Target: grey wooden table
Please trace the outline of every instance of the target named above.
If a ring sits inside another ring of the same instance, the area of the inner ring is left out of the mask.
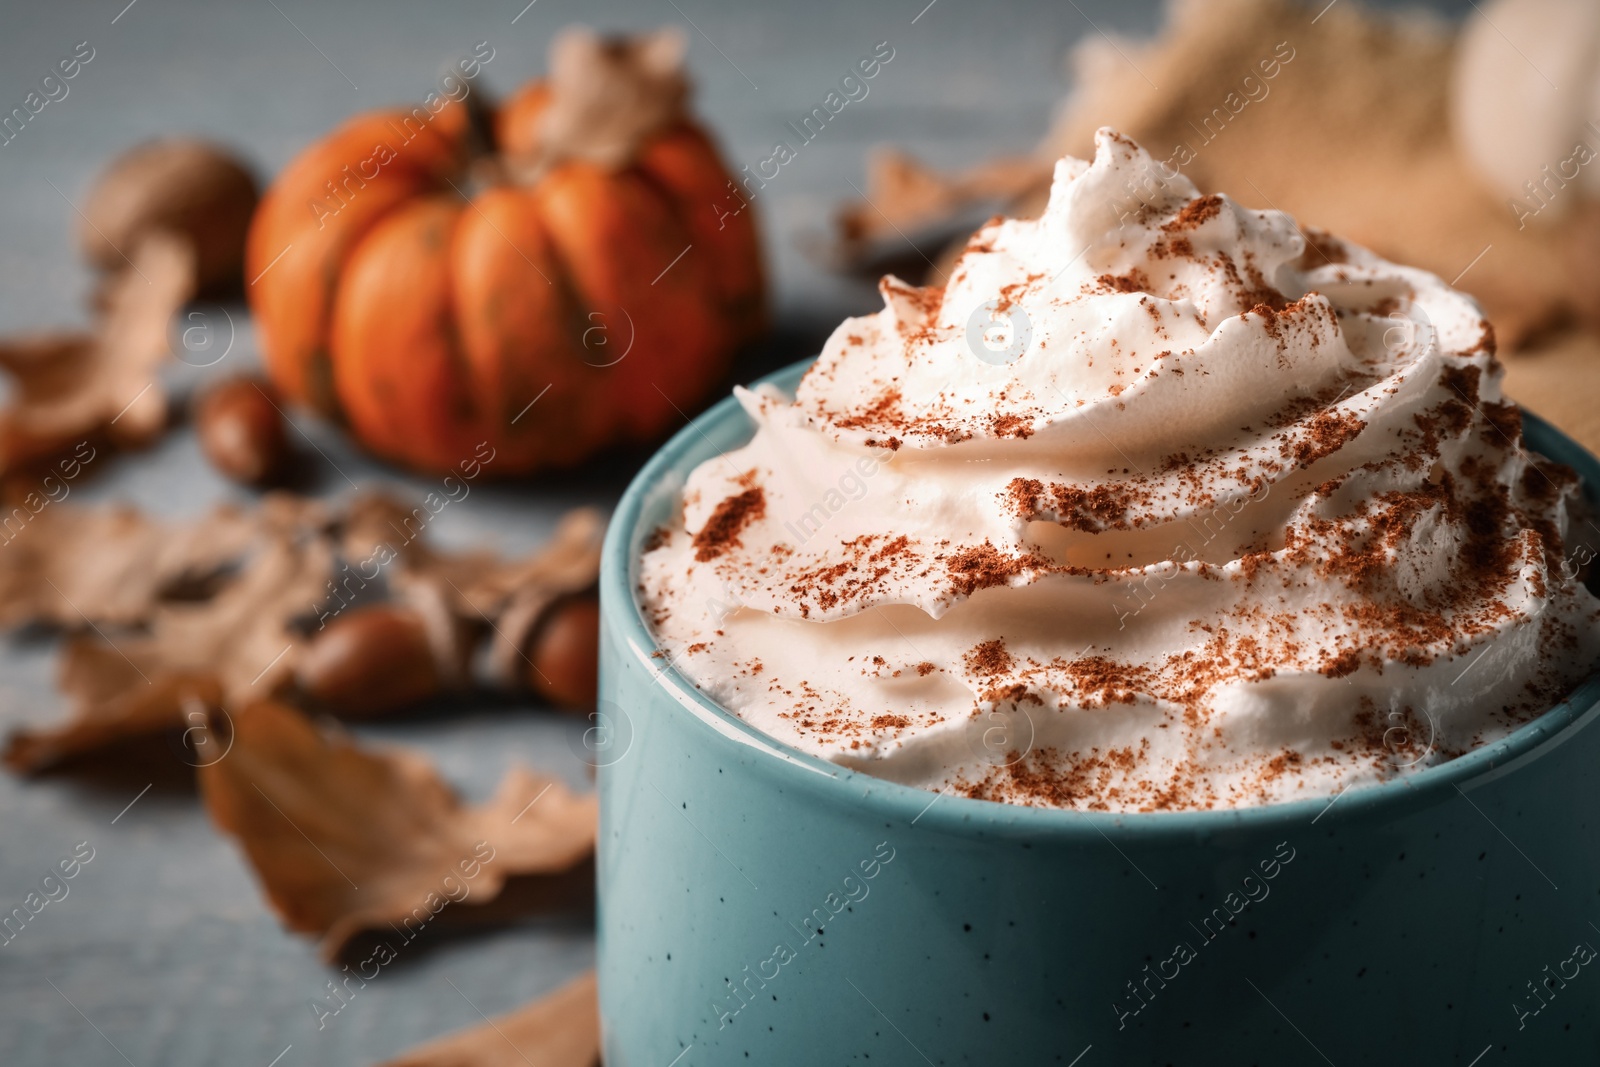
[[[687,25],[700,112],[714,125],[735,167],[767,157],[786,122],[810,111],[854,62],[885,40],[896,50],[862,101],[852,104],[773,181],[758,202],[777,299],[777,334],[739,369],[746,379],[811,352],[840,317],[876,307],[872,286],[826,274],[797,250],[797,239],[862,181],[864,149],[891,139],[944,166],[1033,146],[1063,93],[1062,54],[1076,38],[1101,31],[1148,32],[1160,21],[1154,4],[1004,0],[828,0],[764,7],[717,0],[511,0],[465,3],[151,0],[43,3],[6,0],[0,10],[0,113],[8,112],[81,41],[95,50],[65,98],[49,103],[0,153],[0,332],[82,322],[90,278],[72,249],[75,212],[97,167],[118,150],[158,133],[196,133],[233,145],[269,176],[309,140],[355,111],[423,96],[441,63],[486,40],[496,51],[484,77],[502,93],[542,69],[551,34],[573,21],[615,30]],[[532,920],[494,932],[435,939],[383,974],[320,1031],[309,1003],[330,976],[307,940],[283,932],[235,848],[212,829],[190,788],[156,786],[137,768],[114,778],[0,779],[0,912],[19,904],[51,866],[85,840],[96,852],[69,890],[0,950],[0,1064],[281,1066],[368,1063],[547,991],[591,964],[593,933],[584,919]],[[580,727],[539,708],[465,707],[442,717],[362,728],[365,737],[424,750],[468,797],[485,797],[514,760],[582,784],[585,773],[569,746]],[[442,540],[521,548],[540,541],[562,509],[584,501],[609,506],[628,476],[626,459],[577,475],[517,486],[478,486],[434,524]],[[73,501],[127,501],[161,515],[194,515],[219,500],[245,496],[208,469],[190,432],[181,429],[147,452],[113,458],[73,491]],[[0,641],[0,727],[55,719],[64,707],[53,687],[54,646],[47,638]],[[331,496],[382,483],[420,496],[430,485],[370,461],[308,418],[295,417],[329,457],[315,460],[313,491]],[[217,366],[173,374],[180,390],[254,364],[258,353],[247,314],[234,306],[235,345]]]

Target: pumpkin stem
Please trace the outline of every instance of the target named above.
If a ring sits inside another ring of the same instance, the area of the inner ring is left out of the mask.
[[[450,80],[461,83],[467,92],[457,100],[452,94],[451,99],[462,108],[465,125],[463,144],[469,161],[493,154],[496,150],[493,120],[494,103],[487,91],[470,82],[462,79],[454,62],[444,62],[440,68],[439,84],[444,87]]]
[[[496,151],[493,120],[493,107],[485,90],[468,93],[461,102],[465,109],[467,126],[465,140],[465,145],[470,159],[493,155]]]

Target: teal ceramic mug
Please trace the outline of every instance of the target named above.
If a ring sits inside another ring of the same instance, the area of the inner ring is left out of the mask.
[[[640,544],[667,516],[687,474],[703,460],[747,441],[753,428],[730,397],[693,422],[645,466],[620,503],[608,533],[602,572],[601,701],[586,753],[597,767],[601,807],[598,860],[600,1008],[608,1067],[907,1065],[1424,1063],[1469,1065],[1600,1063],[1600,704],[1600,678],[1502,740],[1406,778],[1330,798],[1213,813],[1092,814],[1016,807],[931,793],[853,772],[776,743],[703,697],[654,652],[634,596]],[[1528,444],[1600,487],[1600,462],[1532,416],[1525,420]],[[791,391],[804,368],[796,365],[769,380]]]

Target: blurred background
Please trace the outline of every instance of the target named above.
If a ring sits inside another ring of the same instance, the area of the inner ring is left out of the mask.
[[[1255,207],[1276,207],[1440,274],[1477,294],[1495,317],[1508,358],[1515,394],[1585,440],[1593,303],[1600,302],[1591,178],[1577,143],[1600,145],[1592,128],[1596,22],[1551,4],[1455,4],[1357,6],[1353,0],[1164,5],[1099,1],[954,0],[751,5],[709,0],[421,4],[117,0],[9,7],[0,45],[0,112],[25,109],[0,148],[0,335],[93,330],[122,266],[100,277],[79,250],[97,178],[120,153],[153,137],[200,137],[236,155],[264,190],[305,149],[358,112],[421,100],[440,85],[440,70],[485,43],[493,54],[473,83],[483,99],[505,99],[548,70],[551,41],[573,23],[612,33],[681,27],[692,94],[688,108],[718,144],[730,181],[772,159],[776,141],[797,147],[752,199],[769,308],[764,329],[729,328],[726,354],[648,438],[670,432],[729,387],[813,354],[840,319],[876,309],[875,273],[933,274],[951,242],[995,210],[1037,211],[1040,180],[1060,151],[1084,152],[1093,126],[1113,121],[1213,189]],[[375,1062],[548,992],[592,963],[592,920],[580,910],[429,937],[322,1026],[311,1003],[334,975],[310,938],[285,932],[236,841],[213,828],[186,768],[156,768],[115,754],[87,769],[0,775],[0,912],[19,904],[79,841],[95,851],[62,898],[0,946],[0,1063],[336,1065]],[[262,374],[267,342],[242,290],[297,269],[266,250],[247,263],[233,290],[206,296],[167,332],[174,356],[156,368],[171,414],[138,448],[107,446],[71,491],[73,505],[121,502],[164,520],[192,520],[224,500],[254,509],[261,491],[222,474],[193,428],[195,399],[227,377]],[[481,802],[516,762],[584,789],[583,717],[557,713],[540,692],[460,693],[425,713],[351,724],[356,738],[416,749],[469,801]],[[563,513],[582,504],[608,509],[651,446],[617,432],[563,470],[501,443],[528,473],[509,480],[480,479],[429,524],[429,538],[446,550],[528,554],[547,541]],[[423,498],[455,462],[419,460],[377,430],[342,430],[279,382],[296,469],[284,482],[300,497],[340,501],[359,488]],[[70,702],[57,686],[61,628],[26,624],[0,644],[0,724],[12,730],[59,722]],[[794,128],[884,42],[893,56],[807,141]],[[64,58],[92,54],[68,80],[40,86]],[[28,493],[32,468],[16,464],[7,507]],[[183,339],[189,326],[204,326],[204,359]],[[280,290],[277,315],[309,298]]]

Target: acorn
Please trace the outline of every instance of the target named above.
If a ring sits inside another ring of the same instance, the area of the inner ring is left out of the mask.
[[[341,715],[359,716],[381,714],[439,694],[445,687],[445,673],[440,670],[423,615],[409,605],[384,604],[352,609],[336,617],[310,641],[296,663],[296,681],[301,690],[314,701]]]
[[[526,680],[536,693],[557,706],[567,709],[586,710],[594,707],[597,695],[599,628],[599,605],[597,596],[591,592],[559,599],[547,609],[529,641]]]
[[[263,486],[280,480],[286,472],[291,456],[282,414],[267,383],[247,376],[225,381],[205,391],[198,401],[195,416],[196,431],[203,453],[217,469],[232,480],[248,485]]]

